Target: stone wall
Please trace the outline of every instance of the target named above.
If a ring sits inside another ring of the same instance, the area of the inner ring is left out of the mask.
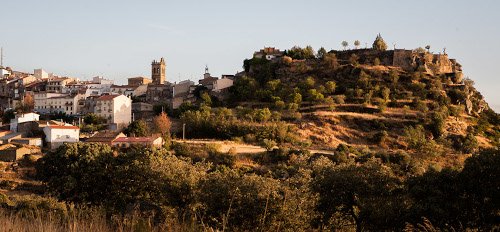
[[[458,75],[457,80],[462,80],[461,71],[461,65],[453,59],[449,59],[447,54],[418,53],[412,50],[398,49],[394,50],[382,51],[371,49],[355,49],[357,50],[333,51],[330,52],[335,54],[341,64],[347,64],[350,57],[354,54],[359,57],[358,62],[361,64],[373,65],[374,60],[378,58],[382,65],[399,67],[409,72],[421,69],[425,70],[429,74],[433,75],[450,74],[454,73],[454,74]]]
[[[413,51],[409,50],[399,49],[395,49],[397,50],[394,50],[392,66],[401,67],[403,70],[408,71],[414,70],[416,68],[415,65],[414,55]]]
[[[356,49],[354,50],[334,51],[330,51],[335,54],[340,63],[348,63],[349,58],[354,54],[358,56],[359,60],[357,61],[361,64],[373,64],[375,57],[379,59],[381,65],[389,66],[393,66],[393,61],[394,51],[380,51],[372,49]]]

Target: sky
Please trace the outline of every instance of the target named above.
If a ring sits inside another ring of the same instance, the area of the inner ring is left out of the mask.
[[[103,76],[123,85],[129,77],[150,76],[150,64],[153,59],[165,58],[167,65],[167,81],[174,82],[189,79],[195,81],[201,78],[207,64],[212,75],[233,74],[242,70],[243,59],[252,57],[253,52],[267,46],[288,49],[295,45],[304,46],[310,45],[314,48],[341,49],[341,42],[345,40],[352,44],[354,40],[360,40],[362,45],[371,44],[379,32],[390,47],[412,49],[429,45],[434,53],[442,52],[444,47],[451,58],[456,58],[463,67],[464,74],[474,80],[477,88],[496,111],[500,113],[500,82],[497,78],[500,72],[500,1],[428,0],[413,1],[405,0],[366,0],[348,1],[318,0],[301,1],[297,0],[257,0],[247,1],[225,0],[196,1],[192,0],[175,1],[169,0],[87,0],[83,1],[71,0],[26,0],[20,1],[0,0],[0,44],[4,49],[4,65],[20,71],[32,72],[36,68],[42,68],[57,75],[88,79],[94,76]]]

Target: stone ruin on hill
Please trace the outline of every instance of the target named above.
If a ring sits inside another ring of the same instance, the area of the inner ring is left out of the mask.
[[[447,54],[434,54],[426,52],[420,52],[412,50],[400,49],[381,51],[373,49],[355,49],[357,50],[332,51],[337,57],[341,61],[347,62],[353,54],[359,58],[358,62],[361,64],[374,64],[376,57],[380,60],[381,65],[398,67],[408,72],[420,70],[430,75],[436,76],[441,74],[451,76],[453,82],[457,84],[462,83],[463,77],[461,65],[454,59],[449,59]]]

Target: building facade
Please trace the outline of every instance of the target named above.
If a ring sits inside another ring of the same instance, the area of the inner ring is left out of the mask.
[[[45,136],[45,140],[50,150],[51,149],[55,149],[64,144],[65,143],[74,143],[79,142],[80,127],[69,125],[46,125],[43,129]]]
[[[95,114],[102,117],[106,119],[111,129],[115,129],[117,130],[122,129],[126,127],[131,123],[132,109],[132,102],[130,98],[124,95],[104,95],[96,99]]]
[[[163,56],[160,60],[160,61],[153,60],[153,61],[151,65],[152,69],[152,83],[156,85],[162,85],[165,83],[166,79],[166,64],[164,59]]]
[[[34,108],[36,112],[43,114],[60,113],[64,113],[68,115],[73,115],[78,114],[80,110],[79,107],[79,100],[85,99],[85,95],[81,94],[67,94],[44,92],[34,92]]]
[[[144,77],[135,77],[131,78],[128,78],[128,85],[131,86],[135,86],[146,85],[152,83],[152,79],[151,79]]]

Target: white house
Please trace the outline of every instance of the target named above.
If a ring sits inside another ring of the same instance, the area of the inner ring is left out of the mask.
[[[45,79],[49,78],[49,75],[45,70],[41,69],[34,69],[34,76],[39,79]]]
[[[3,67],[1,65],[0,67],[0,78],[2,78],[7,77],[11,75],[11,72]]]
[[[50,149],[55,149],[64,144],[65,143],[74,143],[79,142],[80,128],[76,126],[70,125],[47,125],[42,129],[45,135],[45,139]]]
[[[122,129],[126,127],[131,123],[132,111],[132,102],[130,98],[124,95],[103,95],[96,100],[95,110],[95,114],[104,118],[105,118],[112,129]]]
[[[15,115],[15,119],[11,119],[10,126],[10,130],[14,132],[18,132],[17,129],[18,129],[18,125],[21,123],[32,121],[39,121],[39,119],[40,115],[35,113],[28,113],[24,114],[21,114]]]

